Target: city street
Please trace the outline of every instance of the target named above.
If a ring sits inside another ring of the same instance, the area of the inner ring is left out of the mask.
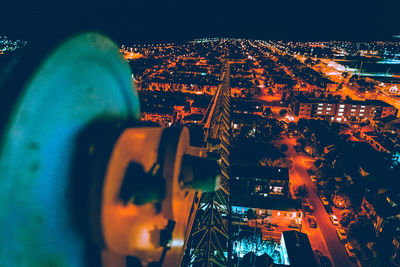
[[[307,168],[311,167],[312,163],[307,161],[307,157],[301,156],[295,151],[293,147],[296,143],[296,139],[284,137],[285,138],[281,142],[287,144],[289,148],[288,153],[289,157],[293,159],[293,167],[290,171],[290,176],[292,187],[296,188],[300,185],[306,184],[305,185],[309,193],[308,196],[310,204],[314,206],[314,215],[316,219],[318,227],[322,234],[324,242],[329,251],[330,257],[333,261],[334,266],[340,267],[349,266],[357,266],[356,261],[352,262],[349,258],[345,250],[344,244],[339,239],[336,233],[336,227],[331,222],[328,215],[323,206],[317,193],[316,188],[307,173]]]

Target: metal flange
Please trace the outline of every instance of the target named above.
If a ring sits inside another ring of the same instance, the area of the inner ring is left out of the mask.
[[[101,228],[106,249],[120,255],[128,255],[136,257],[145,265],[151,262],[157,262],[163,266],[178,266],[184,251],[184,243],[190,232],[187,225],[195,193],[200,187],[216,190],[219,167],[216,161],[201,158],[204,151],[190,147],[189,132],[187,128],[132,128],[124,131],[116,143],[109,161],[103,185],[101,208]],[[193,175],[201,166],[205,167],[202,172],[203,176]],[[199,178],[204,176],[213,177],[209,179]],[[182,159],[190,157],[190,161]],[[195,184],[195,188],[189,186]]]

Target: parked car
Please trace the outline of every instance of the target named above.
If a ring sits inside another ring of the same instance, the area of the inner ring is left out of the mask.
[[[356,257],[355,254],[354,248],[350,245],[352,244],[347,243],[345,246],[346,251],[350,258],[354,258]]]
[[[337,229],[336,231],[338,236],[340,240],[346,240],[347,238],[347,236],[345,230],[342,228],[337,228]]]
[[[317,224],[314,216],[309,216],[307,219],[308,223],[310,228],[317,228]]]
[[[332,223],[332,224],[337,226],[339,223],[338,219],[337,219],[336,215],[332,214],[331,216],[330,214],[330,219]]]

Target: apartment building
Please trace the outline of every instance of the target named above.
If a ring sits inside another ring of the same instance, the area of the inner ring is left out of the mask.
[[[309,98],[302,96],[297,96],[290,105],[291,111],[299,118],[313,119],[311,118],[329,120],[339,122],[361,122],[369,120],[377,120],[392,115],[397,115],[397,109],[391,105],[379,100],[367,100],[363,101],[353,100],[341,100],[322,98]]]

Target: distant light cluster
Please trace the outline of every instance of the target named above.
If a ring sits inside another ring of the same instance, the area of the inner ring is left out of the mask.
[[[4,54],[6,52],[13,51],[26,47],[27,43],[26,41],[18,40],[10,40],[5,36],[0,36],[0,54]]]
[[[396,41],[384,41],[362,42],[338,41],[310,42],[294,42],[276,41],[275,46],[286,53],[299,54],[306,56],[322,57],[343,56],[378,56],[384,59],[396,59],[400,54],[400,42]]]

